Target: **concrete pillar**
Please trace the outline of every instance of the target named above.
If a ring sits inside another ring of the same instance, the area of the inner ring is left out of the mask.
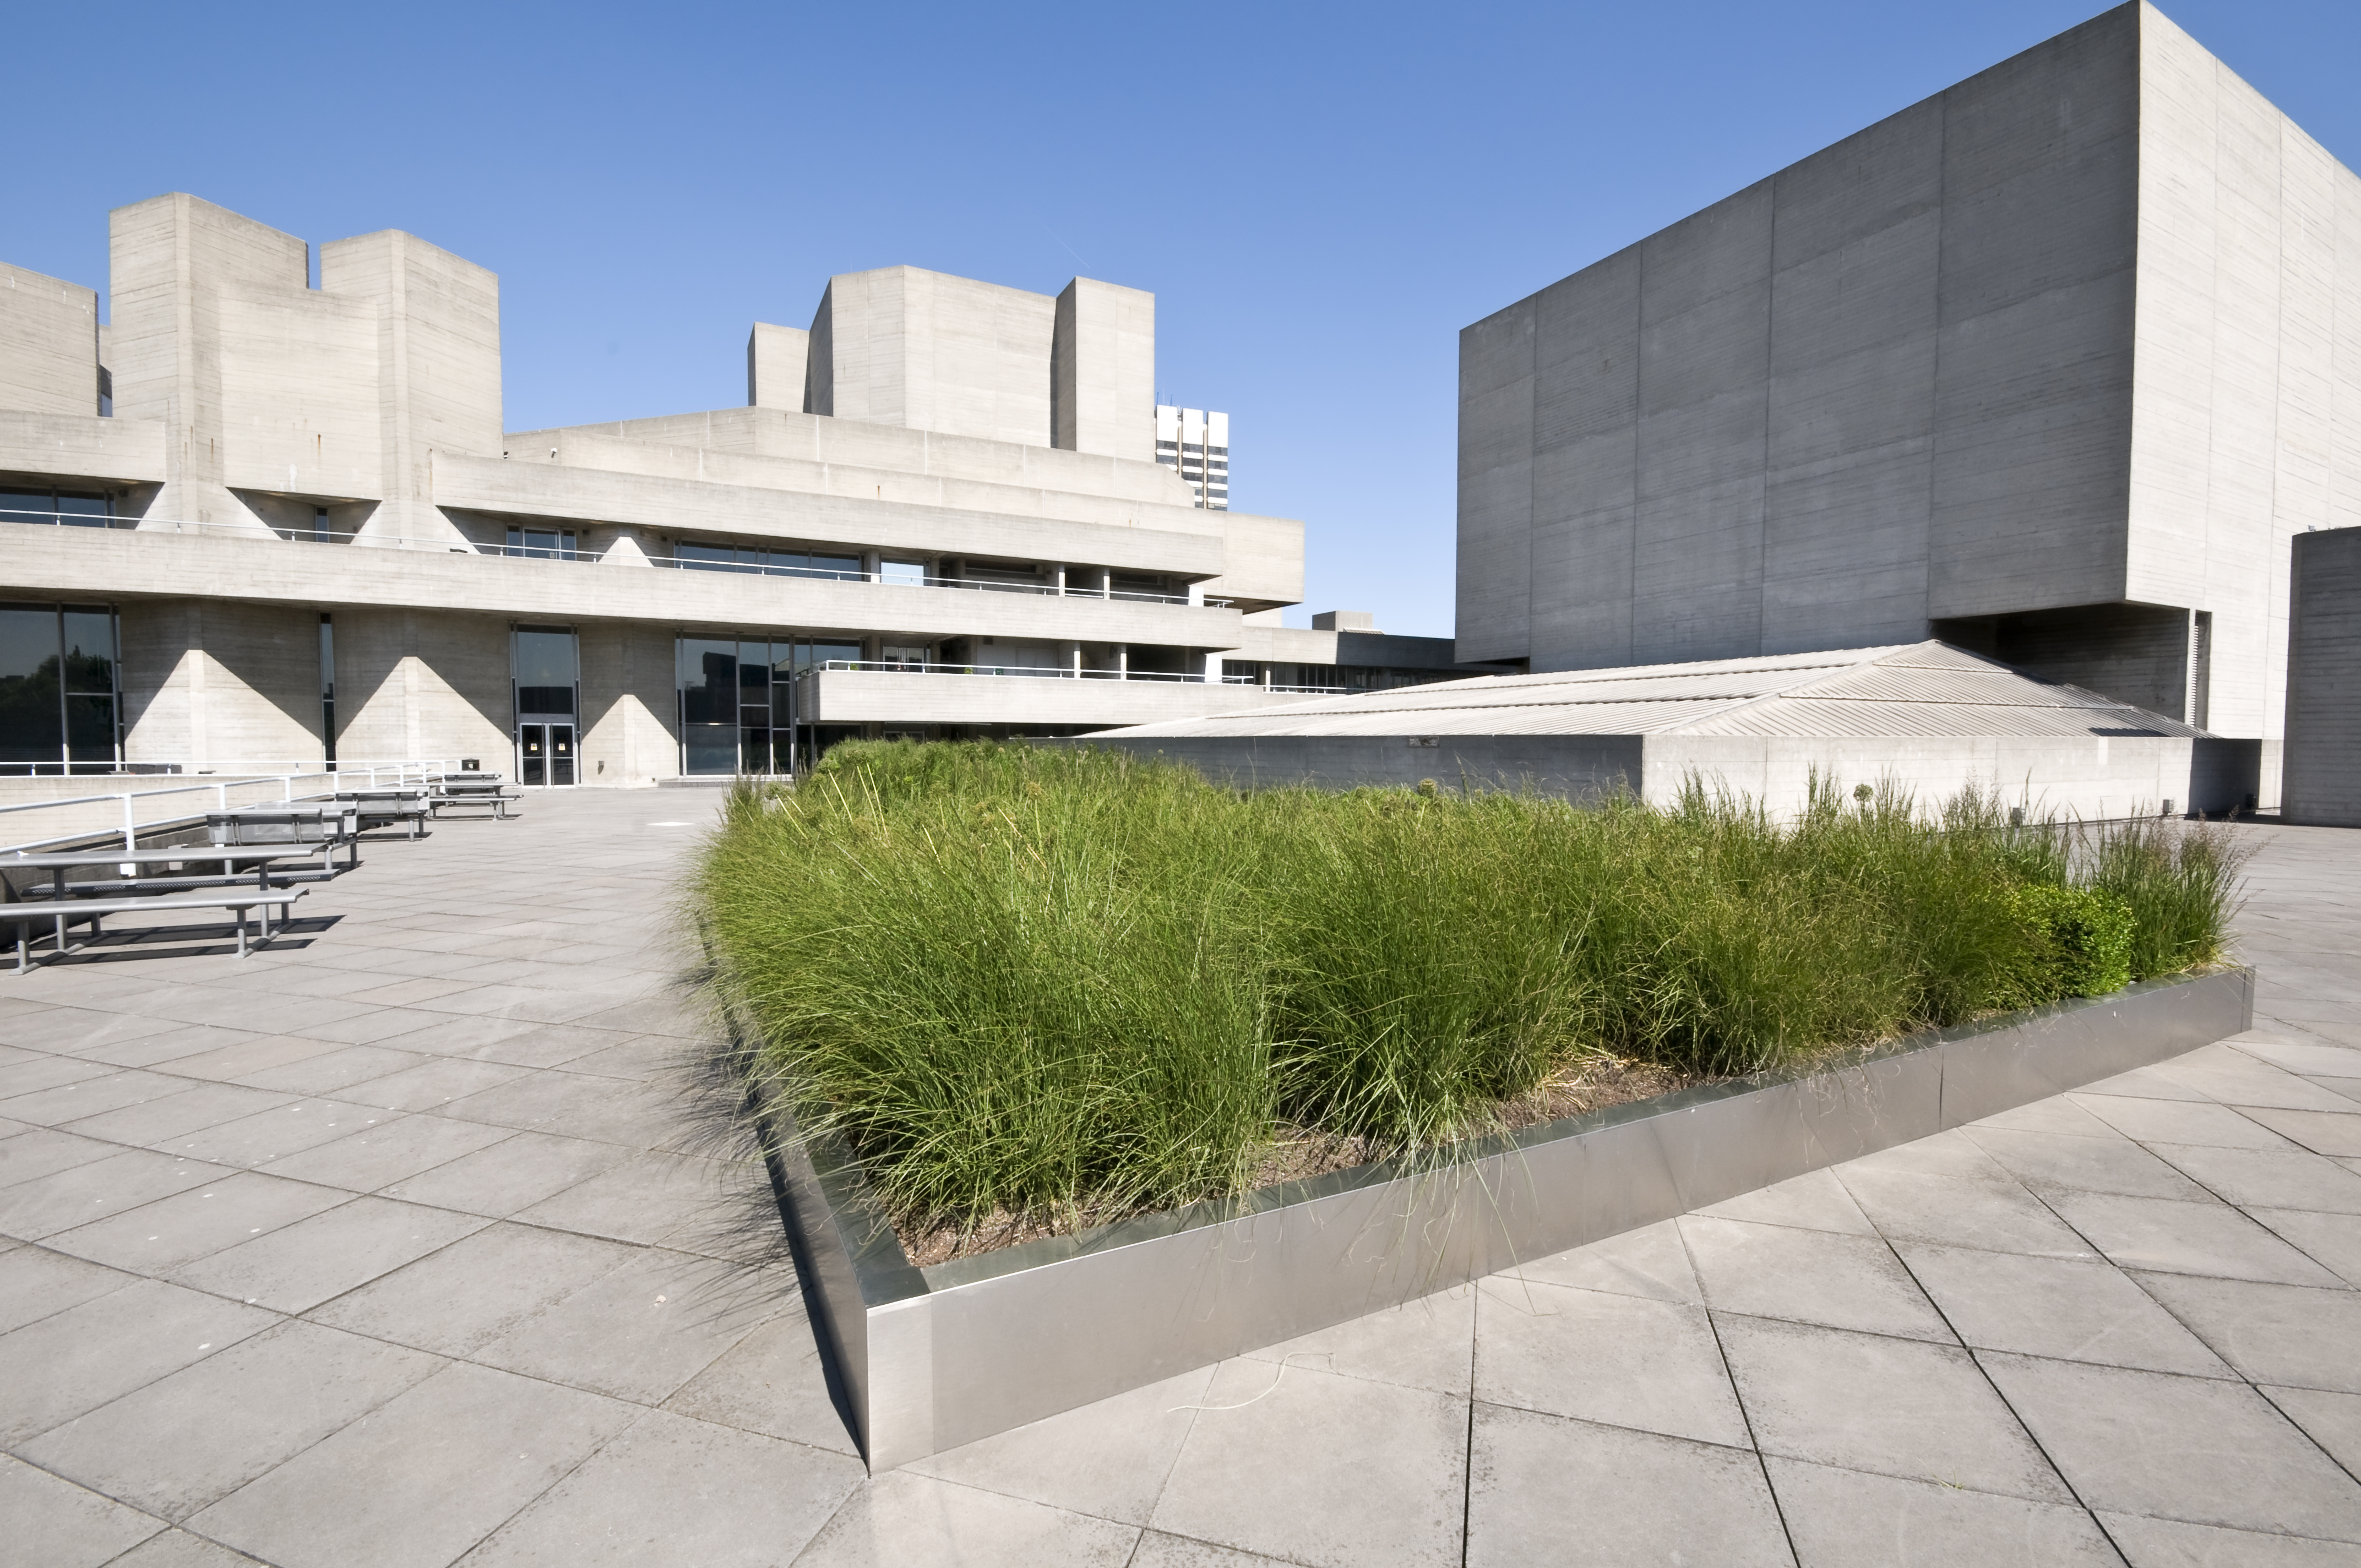
[[[1118,643],[1114,645],[1115,665],[1118,679],[1128,680],[1128,644]]]

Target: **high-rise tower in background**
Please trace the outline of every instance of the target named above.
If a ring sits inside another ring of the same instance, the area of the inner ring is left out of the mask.
[[[1227,414],[1221,412],[1159,405],[1156,409],[1156,461],[1175,468],[1195,493],[1198,506],[1208,510],[1229,510]]]

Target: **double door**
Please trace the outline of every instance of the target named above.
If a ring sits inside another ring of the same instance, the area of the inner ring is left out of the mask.
[[[518,782],[523,786],[566,787],[577,784],[576,729],[572,722],[522,722],[518,728]]]

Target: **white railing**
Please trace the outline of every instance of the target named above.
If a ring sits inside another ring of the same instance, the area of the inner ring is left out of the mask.
[[[1215,598],[1192,599],[1188,595],[1170,595],[1005,579],[976,579],[844,569],[729,562],[696,557],[646,556],[651,565],[677,569],[879,585],[1158,604],[1229,608],[1232,601]]]
[[[382,548],[446,554],[498,554],[497,550],[481,549],[463,538],[453,536],[431,537],[401,535],[368,530],[353,531],[320,530],[299,526],[275,526],[255,521],[212,522],[150,519],[136,525],[145,530],[290,543],[344,545],[361,548]]]
[[[1347,687],[1266,685],[1253,678],[1127,670],[1092,669],[1063,666],[1032,666],[893,661],[829,660],[813,665],[811,670],[938,675],[1003,676],[1231,685],[1292,695],[1346,695]]]
[[[346,790],[424,785],[443,773],[458,770],[457,759],[432,762],[340,764],[332,769],[317,763],[286,772],[258,773],[206,762],[201,771],[223,775],[207,782],[117,791],[0,805],[0,817],[77,808],[85,824],[63,834],[0,845],[0,855],[27,853],[119,832],[126,850],[137,849],[140,834],[176,830],[202,823],[207,811],[228,810],[233,804],[247,806],[320,799]],[[145,807],[169,798],[195,808],[148,815]],[[188,796],[211,796],[209,800],[189,802]],[[167,765],[197,769],[197,763]]]

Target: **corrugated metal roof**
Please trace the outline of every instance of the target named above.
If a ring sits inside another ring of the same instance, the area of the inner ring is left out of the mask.
[[[1283,736],[1746,734],[1796,737],[2149,735],[2192,736],[2204,731],[2080,688],[2039,679],[1955,647],[1932,641],[1917,644],[1628,668],[1479,678],[1318,700],[1239,716],[1156,724],[1112,732],[1139,739]]]

